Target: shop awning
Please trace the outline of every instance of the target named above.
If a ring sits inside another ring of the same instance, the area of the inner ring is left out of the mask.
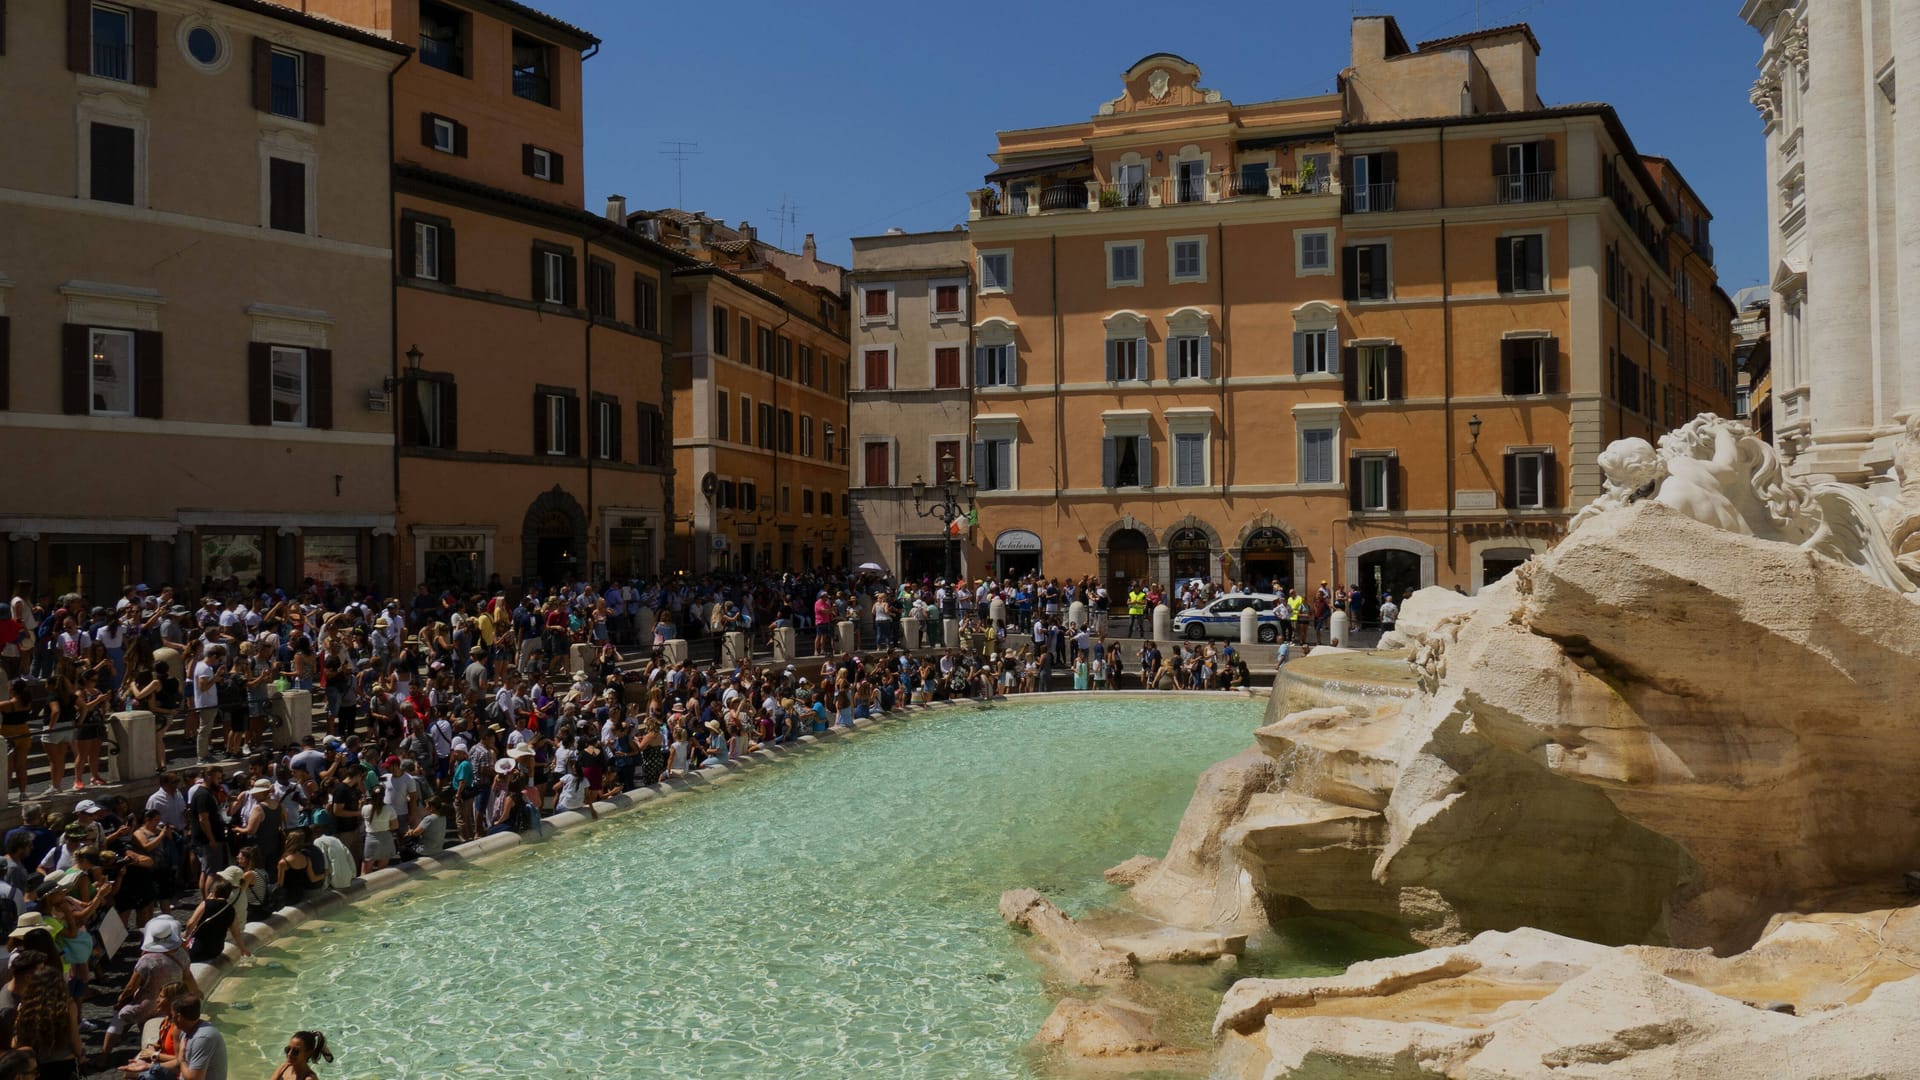
[[[1053,155],[1042,158],[1032,158],[1008,163],[987,174],[985,179],[988,183],[1022,178],[1056,171],[1074,166],[1091,164],[1092,156],[1091,151],[1079,151],[1074,153]]]

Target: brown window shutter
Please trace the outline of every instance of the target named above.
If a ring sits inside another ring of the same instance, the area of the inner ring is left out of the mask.
[[[62,412],[68,415],[86,415],[90,413],[90,375],[91,355],[90,330],[87,326],[69,323],[62,326]]]
[[[468,153],[468,134],[467,127],[463,124],[456,122],[454,126],[454,152],[456,156],[466,157]]]
[[[1350,511],[1362,511],[1364,487],[1361,466],[1362,458],[1351,455],[1347,460],[1347,485],[1349,490]]]
[[[534,452],[537,456],[546,454],[549,442],[548,394],[536,389],[533,398],[533,436]]]
[[[309,349],[307,357],[308,428],[327,430],[333,428],[333,383],[331,349]]]
[[[416,246],[415,225],[413,219],[402,214],[398,229],[398,276],[411,277],[415,276],[417,253]]]
[[[271,424],[271,344],[256,342],[248,345],[248,387],[249,424],[257,426],[266,426]]]
[[[6,0],[0,0],[0,55],[5,55],[6,37]],[[0,390],[0,396],[4,396],[4,390]]]
[[[1398,457],[1388,457],[1385,470],[1385,482],[1386,508],[1390,510],[1404,510],[1401,499],[1402,485],[1402,467]]]
[[[1341,356],[1341,372],[1343,380],[1343,398],[1347,401],[1357,401],[1359,397],[1359,373],[1357,361],[1357,347],[1344,347],[1340,350]]]
[[[442,448],[452,450],[458,448],[458,423],[459,413],[457,395],[457,383],[449,380],[441,383],[442,421]]]
[[[1507,164],[1508,158],[1504,144],[1496,142],[1492,147],[1492,175],[1496,177],[1506,176],[1507,172]]]
[[[0,316],[0,411],[10,410],[10,316]],[[4,0],[0,0],[0,6],[4,6]]]
[[[1550,139],[1540,141],[1536,144],[1537,164],[1538,170],[1543,173],[1551,173],[1555,171],[1555,143]]]
[[[142,418],[160,419],[164,412],[164,373],[163,334],[152,331],[136,331],[134,336],[135,346],[135,415]]]
[[[436,118],[432,112],[422,112],[421,117],[421,140],[423,145],[430,148],[434,147],[434,122]]]
[[[566,427],[565,444],[567,455],[573,457],[581,457],[581,402],[577,395],[564,398],[564,411]]]
[[[455,231],[449,226],[442,225],[438,236],[440,264],[439,282],[446,285],[453,285],[456,281],[455,242]]]
[[[537,245],[532,248],[531,255],[531,298],[536,304],[545,302],[546,292],[545,283],[543,250]]]
[[[1354,247],[1349,246],[1342,249],[1342,288],[1343,298],[1347,300],[1358,300],[1358,275],[1360,252]]]
[[[616,461],[624,460],[623,445],[623,415],[616,401],[611,401],[612,443],[610,457]]]
[[[1558,491],[1558,464],[1552,452],[1542,455],[1541,481],[1542,507],[1549,508],[1561,506]]]
[[[305,53],[303,63],[305,84],[304,89],[304,120],[320,126],[325,123],[325,56],[317,53]]]
[[[1515,239],[1511,237],[1496,237],[1495,242],[1496,280],[1496,290],[1503,295],[1512,292],[1515,285],[1512,272],[1512,249]]]
[[[68,29],[67,34],[68,70],[77,73],[91,73],[91,5],[89,0],[67,0]]]
[[[1559,342],[1557,338],[1549,337],[1543,342],[1543,374],[1541,392],[1548,394],[1559,394]]]
[[[523,175],[533,176],[535,171],[535,147],[530,143],[523,143],[522,162]]]
[[[157,13],[150,9],[134,8],[133,13],[133,81],[138,85],[152,87],[157,85],[157,68],[158,42]]]
[[[1402,346],[1394,345],[1388,347],[1387,364],[1387,397],[1391,400],[1402,400],[1406,397],[1404,363],[1404,350]]]
[[[272,54],[271,43],[264,37],[254,37],[252,44],[252,101],[254,110],[262,112],[270,112],[272,104],[271,60]]]
[[[1500,340],[1501,380],[1501,393],[1509,395],[1515,393],[1516,379],[1516,358],[1518,354],[1516,339],[1504,339]]]
[[[1503,506],[1508,509],[1518,509],[1517,498],[1517,460],[1513,452],[1503,453],[1504,479]]]
[[[402,379],[399,391],[400,435],[401,446],[421,446],[420,415],[420,404],[423,381],[415,376]]]
[[[564,306],[571,308],[578,307],[577,282],[578,276],[575,256],[565,255],[562,260],[562,293]]]
[[[552,183],[561,184],[565,182],[565,156],[557,152],[550,152],[550,169]]]

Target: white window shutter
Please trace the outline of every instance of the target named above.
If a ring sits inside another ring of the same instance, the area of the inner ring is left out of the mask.
[[[1151,379],[1150,363],[1147,339],[1143,336],[1135,340],[1136,355],[1135,360],[1136,377],[1141,381],[1147,381]]]
[[[977,346],[975,350],[975,360],[976,364],[975,381],[976,387],[989,385],[987,370],[989,351],[986,346]]]
[[[1015,486],[1012,474],[1012,464],[1013,440],[996,440],[990,444],[993,452],[996,475],[1001,489],[1011,489]]]
[[[1201,378],[1208,379],[1212,378],[1211,367],[1211,360],[1210,335],[1203,335],[1198,338],[1199,358],[1199,372]]]
[[[1138,459],[1139,479],[1141,487],[1153,487],[1153,475],[1151,461],[1151,436],[1142,434],[1138,439]]]
[[[1107,437],[1102,439],[1102,462],[1103,474],[1102,487],[1111,488],[1115,486],[1116,474],[1116,457],[1117,447],[1114,437]]]
[[[1326,370],[1330,373],[1337,374],[1341,373],[1341,353],[1334,335],[1336,331],[1330,330],[1318,332],[1326,361]]]
[[[973,448],[974,452],[973,456],[974,480],[983,490],[992,490],[992,485],[988,483],[988,455],[990,451],[990,444],[984,441],[975,441]]]

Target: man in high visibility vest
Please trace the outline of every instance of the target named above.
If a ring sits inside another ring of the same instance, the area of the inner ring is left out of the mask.
[[[1128,622],[1126,633],[1127,637],[1143,636],[1147,611],[1147,594],[1137,581],[1130,586],[1127,599],[1128,609]]]

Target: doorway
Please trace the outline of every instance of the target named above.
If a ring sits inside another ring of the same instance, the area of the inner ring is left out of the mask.
[[[1533,556],[1534,552],[1521,548],[1500,548],[1487,551],[1482,556],[1482,576],[1481,587],[1489,586],[1507,576]]]
[[[1363,554],[1359,560],[1359,583],[1364,595],[1364,608],[1369,617],[1376,616],[1379,605],[1389,594],[1398,603],[1422,585],[1420,556],[1411,552],[1396,550],[1384,550]]]
[[[1184,203],[1200,202],[1204,200],[1205,190],[1205,161],[1189,159],[1178,162],[1178,201]]]
[[[1243,543],[1241,562],[1243,583],[1253,591],[1284,596],[1289,588],[1294,587],[1293,574],[1293,553],[1288,536],[1283,530],[1272,527],[1263,527],[1250,534]]]
[[[1176,531],[1169,538],[1167,544],[1170,562],[1170,586],[1177,589],[1186,581],[1193,580],[1209,581],[1212,577],[1212,552],[1209,536],[1205,530],[1197,527],[1187,527]]]
[[[534,499],[522,521],[522,575],[525,582],[539,581],[551,588],[583,576],[587,554],[587,534],[585,513],[576,498],[557,485]]]
[[[1121,529],[1108,539],[1107,563],[1108,571],[1107,587],[1110,596],[1125,596],[1130,586],[1137,582],[1144,586],[1148,582],[1149,564],[1147,539],[1138,529]]]
[[[897,564],[899,580],[917,582],[946,576],[946,544],[943,540],[899,540],[899,560]]]
[[[536,572],[540,580],[551,588],[578,577],[579,555],[571,537],[564,532],[566,524],[563,520],[543,523],[542,534],[536,538]]]
[[[51,540],[48,545],[49,585],[54,596],[77,592],[93,605],[114,603],[120,596],[125,585],[129,584],[131,549],[129,541],[122,539],[74,539]]]

